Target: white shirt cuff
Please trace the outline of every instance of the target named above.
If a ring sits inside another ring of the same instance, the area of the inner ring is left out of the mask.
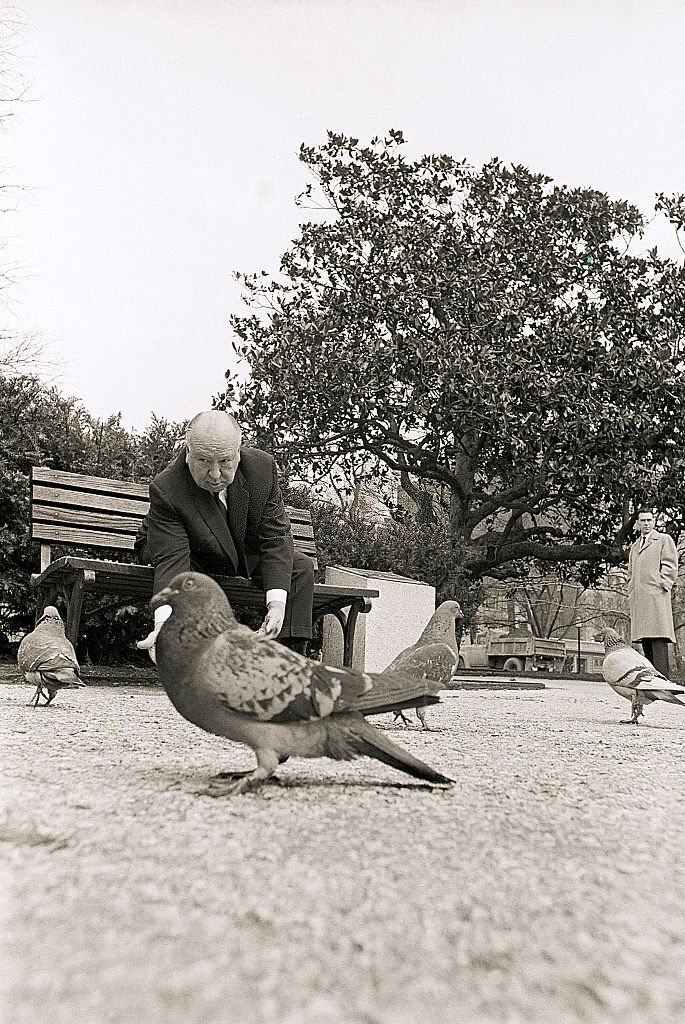
[[[285,604],[287,600],[287,591],[282,589],[271,589],[266,591],[266,602],[267,606],[272,602],[280,602]]]
[[[155,627],[161,626],[170,616],[172,613],[172,606],[167,603],[156,608],[154,612],[154,623]]]

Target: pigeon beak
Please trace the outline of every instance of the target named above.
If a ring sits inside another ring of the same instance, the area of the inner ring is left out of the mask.
[[[162,605],[170,603],[170,599],[172,595],[178,594],[178,591],[170,587],[165,587],[154,595],[153,596],[149,603],[149,608],[153,611]]]

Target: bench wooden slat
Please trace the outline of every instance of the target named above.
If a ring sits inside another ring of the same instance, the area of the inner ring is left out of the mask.
[[[135,533],[126,534],[84,529],[63,524],[34,523],[32,529],[32,539],[42,541],[63,544],[71,544],[81,547],[89,547],[94,546],[132,550],[135,542]]]
[[[290,523],[291,531],[294,539],[298,541],[314,541],[314,531],[312,526],[304,526],[300,523],[294,522],[291,518]]]
[[[34,504],[33,509],[34,537],[39,538],[36,530],[46,524],[62,524],[66,526],[82,526],[112,532],[126,533],[135,535],[139,527],[142,517],[125,515],[119,515],[84,509],[64,508]]]
[[[141,517],[146,514],[149,507],[149,495],[140,498],[118,497],[112,495],[50,487],[34,484],[32,492],[33,501],[52,503],[57,506],[81,507],[90,509],[95,508],[107,511],[136,514]]]
[[[31,478],[33,484],[40,483],[104,494],[125,495],[139,498],[148,501],[148,484],[114,480],[102,477],[91,476],[83,474],[57,470],[50,467],[32,467]]]
[[[289,506],[285,506],[290,518],[292,522],[311,524],[311,511],[307,509],[302,509]]]

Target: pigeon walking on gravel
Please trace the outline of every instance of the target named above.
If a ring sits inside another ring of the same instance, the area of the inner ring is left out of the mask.
[[[25,636],[20,643],[17,656],[19,669],[30,684],[36,686],[36,692],[30,703],[37,708],[41,696],[46,697],[44,706],[48,706],[59,689],[80,687],[85,686],[80,678],[79,666],[73,646],[65,635],[64,624],[55,606],[46,606],[33,631]]]
[[[435,611],[417,641],[398,655],[382,673],[386,676],[393,673],[401,673],[408,677],[429,680],[439,684],[441,688],[447,685],[458,665],[459,653],[455,630],[456,621],[464,618],[459,602],[449,600],[441,603]],[[424,730],[429,729],[422,701],[413,706]],[[408,725],[409,721],[402,711],[397,711],[394,718]]]
[[[202,574],[184,571],[152,599],[151,609],[169,603],[173,611],[159,633],[156,649],[159,678],[177,711],[192,723],[209,732],[252,747],[257,757],[257,767],[252,773],[223,773],[209,791],[214,795],[243,792],[257,787],[271,777],[277,766],[291,756],[348,759],[366,755],[432,784],[446,784],[452,781],[399,747],[367,722],[359,711],[349,710],[357,698],[373,689],[374,676],[320,665],[271,640],[260,639],[253,631],[237,622],[225,594],[214,580]]]
[[[685,706],[685,704],[677,695],[685,693],[684,689],[673,683],[655,669],[651,662],[623,640],[616,630],[606,627],[597,635],[597,639],[604,642],[606,652],[602,667],[602,671],[604,678],[614,691],[631,702],[632,711],[631,718],[621,723],[639,725],[639,717],[644,713],[644,706],[658,700]]]

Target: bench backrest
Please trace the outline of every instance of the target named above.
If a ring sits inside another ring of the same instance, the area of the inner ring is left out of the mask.
[[[71,544],[80,547],[98,547],[132,550],[139,525],[149,506],[148,485],[122,481],[57,470],[47,467],[31,467],[31,539],[41,542],[41,573],[51,561],[50,543]],[[285,507],[290,519],[295,548],[310,556],[317,565],[311,511]]]

